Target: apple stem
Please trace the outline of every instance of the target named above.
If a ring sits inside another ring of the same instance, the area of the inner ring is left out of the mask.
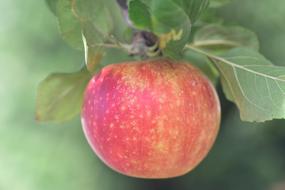
[[[132,29],[133,33],[132,44],[130,45],[130,49],[129,54],[132,56],[139,56],[142,58],[147,58],[151,57],[162,56],[162,53],[159,47],[159,39],[154,33],[147,31],[141,30],[137,30],[133,25],[130,19],[129,18],[128,11],[128,7],[127,0],[117,0],[117,2],[121,9],[125,20],[128,26]]]

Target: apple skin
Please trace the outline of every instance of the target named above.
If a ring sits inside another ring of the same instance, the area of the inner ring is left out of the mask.
[[[143,178],[168,178],[182,175],[190,171],[202,161],[211,148],[216,138],[220,124],[220,103],[215,90],[211,83],[200,70],[188,63],[162,59],[154,60],[140,61],[109,65],[102,69],[100,73],[93,77],[86,88],[81,116],[84,133],[91,147],[103,162],[116,171],[129,176]]]

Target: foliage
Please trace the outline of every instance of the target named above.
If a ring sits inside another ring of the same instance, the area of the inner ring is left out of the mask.
[[[102,63],[109,55],[110,49],[126,50],[126,54],[130,53],[136,42],[130,39],[137,32],[144,31],[154,34],[157,38],[156,45],[166,58],[193,60],[193,51],[201,55],[199,61],[205,63],[202,70],[217,84],[217,78],[220,77],[223,90],[229,100],[235,103],[240,111],[241,118],[245,121],[253,121],[262,122],[268,120],[285,118],[284,94],[285,68],[275,66],[267,59],[258,52],[259,42],[255,34],[251,31],[240,26],[222,25],[220,21],[216,23],[203,20],[202,14],[207,12],[207,8],[214,9],[230,2],[230,0],[127,0],[128,9],[122,8],[114,1],[92,0],[47,0],[48,4],[57,17],[63,37],[72,46],[80,49],[83,44],[85,52],[87,69],[90,73],[94,73],[102,67]],[[43,108],[49,103],[45,100],[62,99],[51,96],[52,92],[47,94],[47,90],[64,93],[64,88],[60,86],[49,87],[49,81],[44,81],[39,90],[38,102],[44,102],[43,106],[38,106],[39,120],[62,121],[75,113],[64,112],[56,117],[50,117],[50,115],[57,115],[55,111]],[[81,107],[77,106],[76,114]],[[58,104],[60,108],[66,104]],[[71,109],[61,108],[65,110]]]
[[[52,121],[61,122],[66,121],[71,119],[78,114],[81,107],[82,102],[83,98],[83,93],[86,86],[91,77],[90,78],[90,74],[85,67],[81,71],[74,73],[69,74],[67,73],[58,73],[49,75],[48,77],[39,84],[38,93],[37,108],[36,119],[42,121]]]

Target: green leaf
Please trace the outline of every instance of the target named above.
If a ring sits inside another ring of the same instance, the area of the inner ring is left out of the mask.
[[[189,39],[191,27],[191,22],[189,17],[183,8],[176,1],[172,0],[158,0],[154,1],[146,0],[131,0],[129,3],[129,12],[130,18],[135,27],[152,32],[158,36],[160,40],[160,47],[163,51],[164,55],[172,57],[177,57],[182,50],[188,39]]]
[[[102,38],[107,38],[105,37],[109,36],[112,31],[114,26],[110,10],[105,6],[107,5],[103,2],[105,1],[97,0],[72,0],[74,1],[73,6],[73,11],[77,16],[77,18],[80,22],[84,32],[84,34],[86,29],[87,31],[87,38],[89,34],[95,44],[97,41],[101,42]]]
[[[59,0],[45,0],[46,3],[51,11],[52,12],[56,15],[56,5],[58,1]]]
[[[285,118],[285,67],[281,67],[272,65],[271,62],[258,53],[250,49],[236,48],[219,57],[215,56],[210,56],[210,58],[218,68],[221,74],[223,89],[228,99],[236,103],[240,110],[241,118],[245,121],[253,121],[262,122],[268,120]]]
[[[212,8],[216,8],[226,5],[226,4],[231,2],[233,0],[210,0],[210,7]]]
[[[204,11],[208,8],[209,4],[209,0],[174,0],[176,3],[180,5],[180,7],[184,9],[186,13],[189,17],[191,21],[192,24],[196,23],[195,22]]]
[[[84,34],[88,44],[93,47],[97,46],[105,41],[117,39],[124,43],[125,39],[125,32],[127,28],[127,25],[124,21],[123,16],[119,7],[114,1],[94,0],[57,0],[56,7],[56,11],[58,19],[61,32],[64,39],[73,47],[79,49],[83,49],[82,34]],[[55,3],[52,4],[54,7]],[[52,0],[48,1],[53,2]]]
[[[201,13],[207,8],[208,4],[208,0],[199,0],[201,1],[193,0],[130,0],[129,3],[129,12],[130,18],[133,23],[137,28],[147,30],[152,32],[159,36],[160,40],[160,47],[163,51],[164,55],[176,58],[179,57],[181,52],[185,45],[189,41],[191,26]]]
[[[79,16],[83,30],[82,36],[84,44],[85,54],[87,68],[92,74],[96,71],[105,54],[106,44],[111,44],[115,45],[119,39],[123,42],[123,36],[125,32],[125,25],[118,26],[119,21],[117,23],[113,21],[119,20],[114,18],[116,16],[112,14],[112,11],[115,12],[117,8],[112,8],[112,5],[104,1],[95,1],[77,0],[77,4],[74,4]],[[119,11],[118,7],[116,11]],[[118,27],[117,29],[114,27]]]
[[[83,97],[83,93],[86,86],[91,77],[91,76],[85,67],[81,71],[74,73],[57,73],[49,75],[46,79],[41,82],[38,88],[37,98],[36,103],[36,119],[41,122],[52,121],[50,122],[60,123],[71,119],[75,116],[80,113],[81,106]]]
[[[193,65],[194,65],[200,69],[209,79],[214,85],[218,84],[219,78],[219,73],[215,67],[209,60],[206,56],[199,54],[195,52],[190,51],[186,51],[183,57],[183,60],[186,60]]]
[[[83,40],[85,55],[85,62],[87,69],[90,73],[95,73],[97,70],[98,66],[100,63],[105,53],[105,48],[99,45],[95,46],[89,45],[86,39],[84,33],[82,36]]]
[[[72,12],[74,4],[72,3],[75,1],[67,0],[58,0],[58,2],[56,8],[56,13],[58,20],[59,26],[63,39],[71,46],[76,49],[83,49],[83,47],[81,35],[82,31],[80,22],[77,20],[76,15]]]
[[[259,42],[257,36],[252,32],[244,28],[237,26],[227,27],[219,25],[211,24],[213,25],[208,25],[203,27],[195,33],[194,39],[193,41],[193,45],[197,47],[209,50],[217,51],[221,51],[226,50],[237,47],[244,47],[251,48],[257,50],[259,49]]]
[[[121,49],[109,48],[110,49],[106,49],[104,56],[102,59],[100,66],[101,68],[110,64],[119,64],[123,62],[134,61],[140,60],[142,59],[133,56],[129,56],[125,51]]]
[[[222,85],[227,98],[236,104],[240,111],[241,119],[245,121],[255,122],[263,122],[268,120],[285,118],[285,67],[275,66],[263,56],[254,50],[246,48],[234,48],[220,57],[190,45],[185,46],[196,52],[206,56],[214,63],[220,72]]]
[[[117,3],[116,3],[113,1],[100,0],[103,1],[105,5],[108,9],[110,13],[113,25],[112,32],[111,30],[111,35],[117,40],[124,43],[129,41],[126,38],[126,31],[130,30],[129,29],[129,27],[127,24],[120,8]]]
[[[133,0],[132,2],[131,0],[128,6],[129,10],[129,18],[138,29],[144,29],[151,30],[152,26],[151,20],[151,16],[149,11],[147,5],[142,2],[143,1],[137,0]]]
[[[158,0],[152,1],[151,8],[153,25],[153,32],[160,37],[160,48],[162,48],[165,55],[172,57],[179,57],[179,54],[184,47],[188,40],[190,36],[191,27],[191,23],[189,18],[185,11],[177,4],[171,0]]]

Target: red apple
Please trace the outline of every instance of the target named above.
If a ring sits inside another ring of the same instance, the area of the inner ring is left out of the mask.
[[[144,178],[168,178],[182,175],[190,171],[202,161],[211,148],[216,138],[220,123],[220,105],[217,94],[210,81],[196,68],[189,63],[161,59],[154,60],[131,62],[110,65],[106,67],[90,81],[86,89],[82,111],[82,122],[84,131],[90,145],[96,154],[111,168],[125,175]]]

